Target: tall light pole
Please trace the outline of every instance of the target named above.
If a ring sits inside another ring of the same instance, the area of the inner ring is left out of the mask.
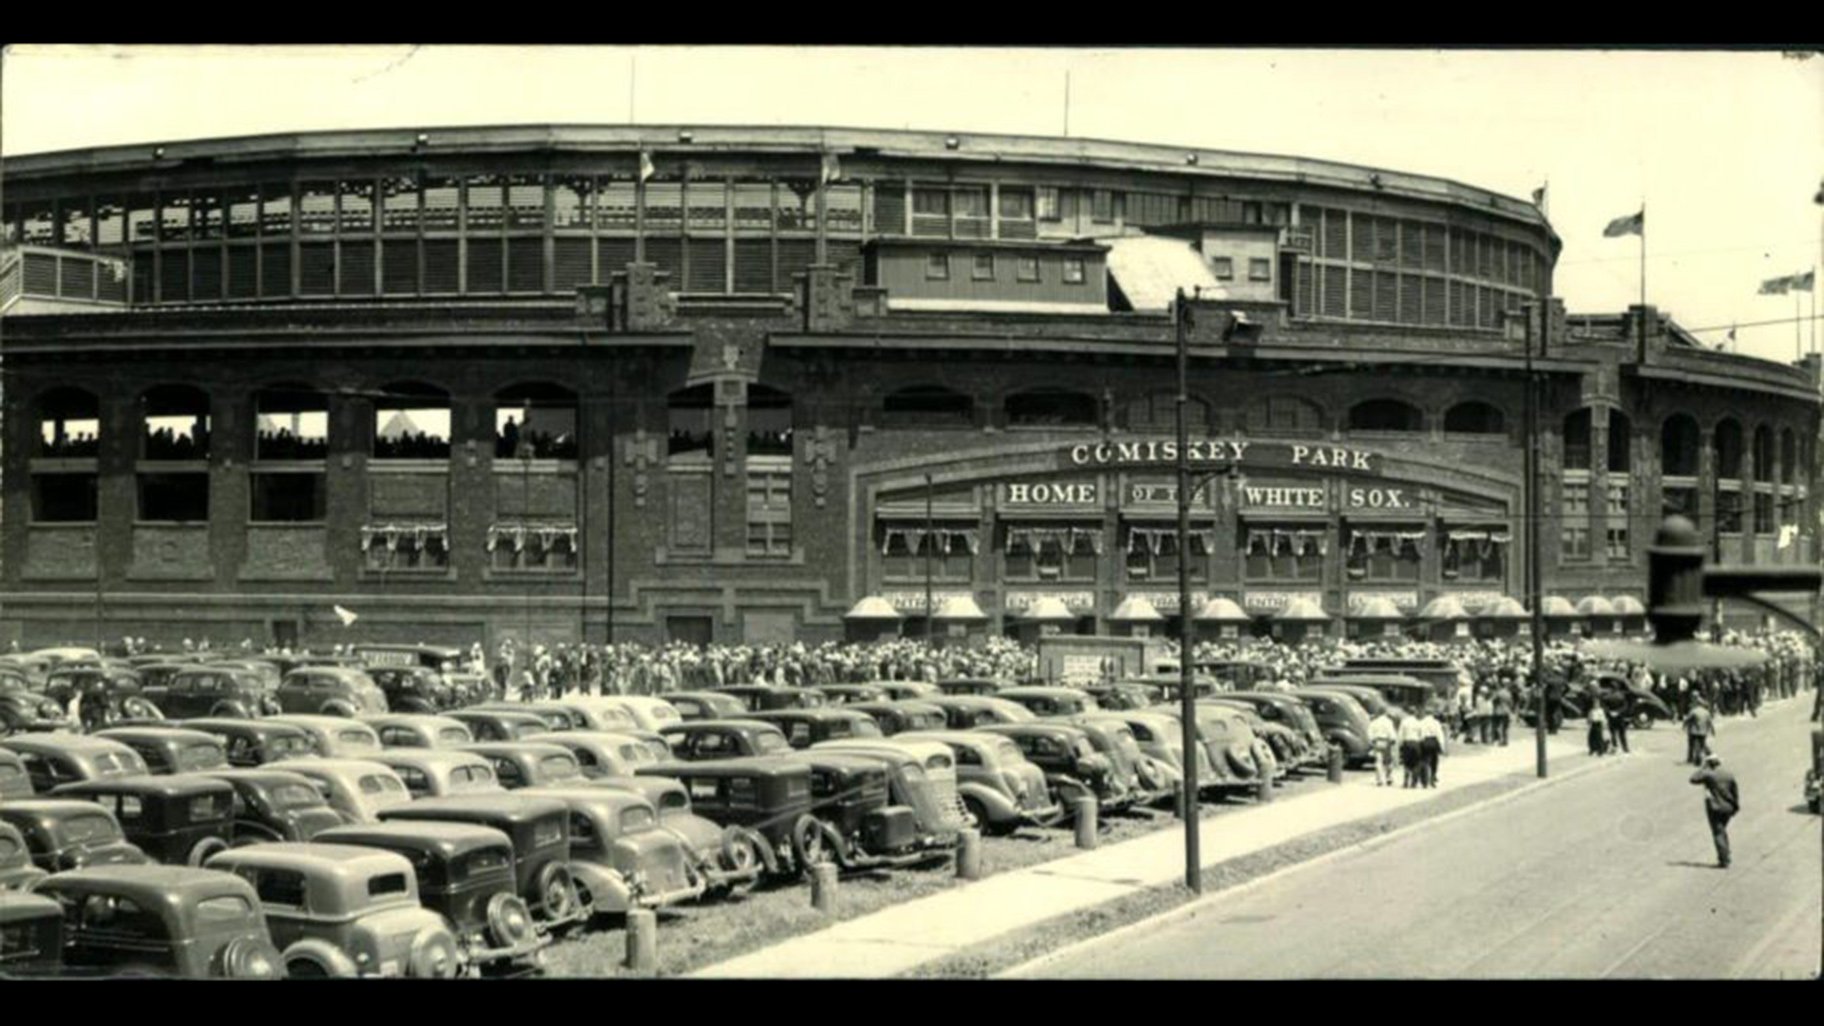
[[[927,472],[924,476],[925,490],[925,532],[923,542],[925,555],[924,562],[924,640],[927,647],[931,646],[934,620],[933,593],[933,559],[935,543],[933,528],[933,476]]]
[[[1180,636],[1179,641],[1181,738],[1183,757],[1183,798],[1185,865],[1185,885],[1194,894],[1201,894],[1200,821],[1197,768],[1197,730],[1193,689],[1192,628],[1188,550],[1189,532],[1190,478],[1186,408],[1188,404],[1188,309],[1183,288],[1178,289],[1173,310],[1177,369],[1176,420],[1177,532]]]
[[[1537,384],[1534,367],[1532,317],[1527,316],[1524,335],[1525,390],[1524,395],[1526,529],[1527,569],[1532,641],[1531,685],[1537,708],[1535,729],[1537,777],[1544,778],[1548,775],[1547,752],[1547,725],[1550,714],[1544,685],[1543,664],[1544,652],[1541,573],[1540,524],[1543,514],[1540,490],[1538,453],[1539,439],[1539,418]],[[1547,336],[1550,316],[1549,297],[1542,294],[1537,302],[1529,305],[1538,312],[1539,336],[1543,344]]]

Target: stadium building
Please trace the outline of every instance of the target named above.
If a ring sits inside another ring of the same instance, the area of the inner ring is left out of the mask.
[[[0,640],[35,645],[126,635],[281,641],[813,641],[875,631],[922,633],[930,593],[944,631],[1013,632],[1040,599],[1068,632],[1176,631],[1178,564],[1241,632],[1379,632],[1424,612],[1451,635],[1491,630],[1524,592],[1523,358],[1561,243],[1533,205],[1454,181],[1316,160],[1083,140],[809,128],[556,126],[307,133],[57,152],[5,159],[0,289],[4,409]],[[1786,365],[1708,350],[1653,307],[1585,317],[1546,303],[1541,375],[1542,573],[1555,629],[1611,630],[1641,598],[1646,546],[1664,512],[1692,514],[1724,560],[1776,564],[1816,560],[1819,362]],[[1192,455],[1198,466],[1189,545],[1180,552],[1176,529],[1174,294],[1188,292]]]

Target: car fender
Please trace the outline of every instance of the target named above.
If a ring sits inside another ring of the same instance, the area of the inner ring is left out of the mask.
[[[615,913],[625,913],[634,906],[632,888],[619,872],[610,867],[588,862],[572,862],[569,868],[579,888],[587,893],[585,904],[592,905],[594,914]]]
[[[1074,810],[1074,803],[1079,799],[1086,798],[1097,801],[1097,795],[1091,787],[1077,778],[1064,774],[1047,774],[1047,781],[1059,805],[1068,811]]]
[[[1341,747],[1348,758],[1355,759],[1367,756],[1370,752],[1367,742],[1350,727],[1335,727],[1325,732],[1326,739],[1332,744]]]
[[[294,966],[299,963],[310,964],[327,976],[334,978],[350,978],[358,975],[358,969],[353,959],[339,948],[320,938],[305,938],[286,948],[282,955],[288,974],[294,977],[300,975]]]
[[[981,805],[988,814],[989,819],[994,823],[1018,821],[1021,815],[1020,811],[1010,799],[1000,790],[978,782],[959,782],[956,789],[961,797],[973,800]]]
[[[252,715],[243,703],[236,701],[222,701],[211,708],[208,715],[214,718],[252,718]]]

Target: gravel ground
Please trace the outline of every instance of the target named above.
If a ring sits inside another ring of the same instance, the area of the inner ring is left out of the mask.
[[[845,876],[838,887],[836,912],[832,918],[811,908],[808,883],[794,882],[767,887],[707,904],[682,906],[659,911],[657,977],[682,975],[845,920],[957,886],[953,860],[947,858],[928,867]],[[603,917],[589,931],[574,931],[547,949],[547,974],[556,977],[614,977],[638,975],[622,967],[626,934],[618,918]],[[983,838],[981,862],[983,877],[1077,854],[1072,826],[1051,829],[1025,828],[1007,836]],[[1113,844],[1161,829],[1177,828],[1180,822],[1168,811],[1148,809],[1102,817],[1098,844]],[[1325,784],[1322,772],[1284,780],[1279,794],[1288,796]],[[1202,804],[1205,818],[1252,804],[1252,800],[1232,798]]]

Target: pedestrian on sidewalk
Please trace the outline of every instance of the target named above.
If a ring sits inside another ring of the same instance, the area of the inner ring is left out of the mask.
[[[1398,731],[1387,709],[1383,707],[1371,721],[1368,730],[1368,737],[1374,757],[1377,786],[1392,786],[1392,767],[1395,749],[1398,742]]]
[[[1612,741],[1611,750],[1618,749],[1621,755],[1631,754],[1627,736],[1629,725],[1629,717],[1625,699],[1614,697],[1609,700],[1606,711],[1609,731]]]
[[[1714,753],[1705,755],[1703,767],[1691,777],[1690,783],[1706,787],[1705,809],[1717,856],[1719,868],[1728,868],[1731,862],[1730,845],[1726,830],[1728,822],[1740,809],[1738,783],[1731,773],[1720,766],[1721,759]]]
[[[1708,739],[1716,734],[1714,719],[1707,705],[1700,699],[1695,699],[1684,719],[1687,738],[1687,763],[1691,765],[1700,765],[1708,746]]]
[[[1442,753],[1445,734],[1444,728],[1429,705],[1419,723],[1421,737],[1420,741],[1421,775],[1422,786],[1433,789],[1437,786],[1440,757]]]
[[[1589,754],[1593,756],[1606,755],[1608,750],[1606,731],[1607,716],[1600,699],[1593,696],[1588,715],[1588,740]]]
[[[1485,745],[1491,743],[1496,732],[1494,721],[1495,713],[1493,697],[1489,689],[1483,689],[1476,699],[1473,710],[1473,719],[1476,724],[1476,741]]]
[[[1510,688],[1504,684],[1496,690],[1492,700],[1494,723],[1494,732],[1500,746],[1507,746],[1509,742],[1509,735],[1514,702],[1513,694]]]
[[[1400,760],[1403,768],[1403,787],[1411,789],[1420,778],[1422,757],[1421,753],[1424,730],[1416,712],[1408,710],[1399,725],[1398,731]]]

